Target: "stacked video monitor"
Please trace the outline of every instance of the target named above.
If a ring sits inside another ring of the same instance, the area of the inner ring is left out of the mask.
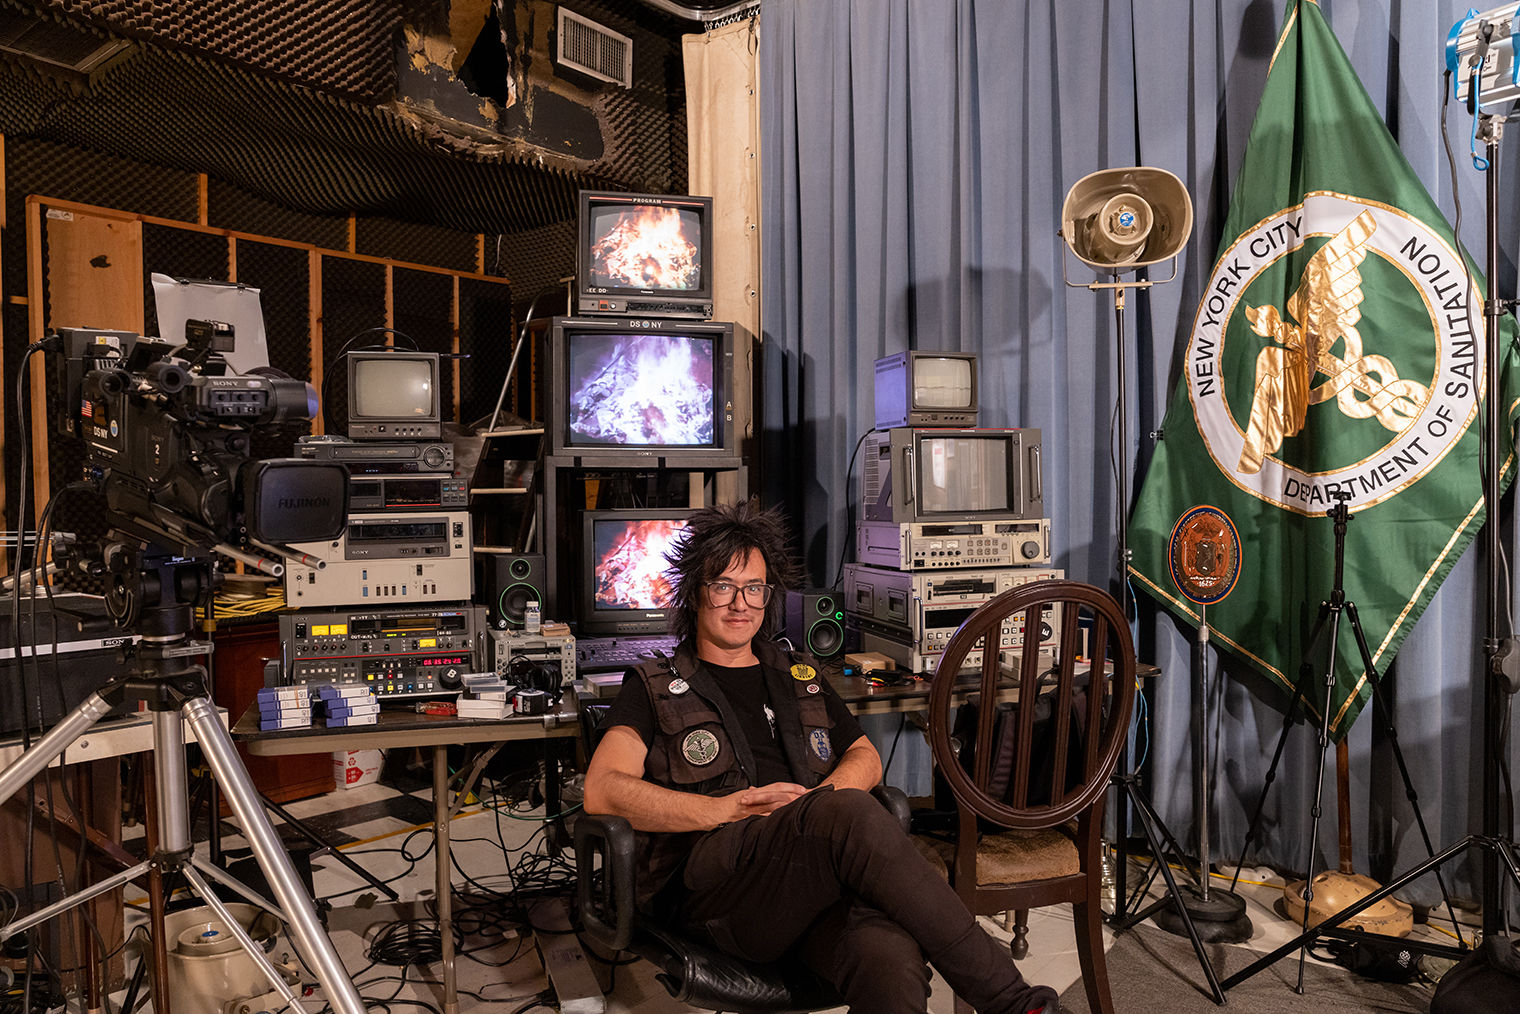
[[[603,663],[596,658],[602,640],[655,639],[632,648],[665,645],[670,591],[665,559],[691,511],[688,507],[645,502],[639,507],[586,503],[578,478],[593,473],[610,487],[622,476],[738,469],[741,459],[734,413],[735,352],[733,324],[713,320],[713,201],[708,197],[583,191],[580,195],[574,316],[554,317],[547,332],[544,365],[546,428],[545,490],[562,502],[546,506],[546,532],[561,548],[550,576],[551,598],[575,625],[581,669],[622,668],[626,652],[614,649]]]
[[[861,651],[880,651],[908,672],[933,672],[951,635],[969,615],[999,593],[1030,581],[1064,576],[1051,568],[1050,525],[1044,503],[1041,432],[1031,428],[979,428],[976,356],[957,352],[909,351],[877,360],[875,374],[875,426],[863,446],[861,514],[856,533],[857,563],[846,566],[844,594],[848,624]],[[1005,623],[999,650],[1020,650],[1025,642],[1020,619],[1012,618]],[[968,665],[980,666],[980,651],[968,656]],[[1037,632],[1042,644],[1054,631]]]

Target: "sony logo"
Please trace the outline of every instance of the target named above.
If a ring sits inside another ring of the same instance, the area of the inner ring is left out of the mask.
[[[631,328],[654,329],[662,329],[665,322],[661,320],[631,318],[624,321],[619,322],[621,326],[625,326]]]
[[[256,378],[246,378],[222,379],[212,378],[209,382],[212,387],[240,388],[238,389],[262,387],[262,381]]]
[[[325,508],[331,506],[331,498],[327,496],[310,496],[308,497],[282,497],[277,500],[277,508],[284,509]]]

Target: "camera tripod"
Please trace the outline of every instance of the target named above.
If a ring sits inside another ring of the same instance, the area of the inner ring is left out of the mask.
[[[162,933],[161,877],[178,872],[221,921],[290,1007],[299,1008],[297,995],[213,891],[208,879],[217,881],[281,919],[337,1014],[363,1014],[363,1005],[317,915],[208,694],[205,668],[189,660],[210,651],[210,645],[189,641],[194,601],[211,588],[210,560],[179,557],[164,551],[117,547],[107,601],[117,625],[135,630],[141,636],[130,674],[94,692],[0,775],[0,804],[21,790],[123,699],[144,699],[152,717],[158,847],[145,861],[0,928],[0,942],[92,899],[147,875],[156,918],[155,937]],[[183,724],[190,726],[276,897],[278,908],[223,870],[195,855],[190,828]],[[155,946],[155,999],[168,999],[163,946]]]
[[[1433,868],[1454,930],[1458,925],[1450,894],[1439,870],[1440,864],[1466,846],[1466,842],[1437,856],[1382,691],[1381,682],[1354,604],[1344,591],[1345,534],[1351,516],[1346,505],[1349,495],[1340,491],[1331,494],[1338,502],[1326,514],[1334,523],[1334,556],[1333,585],[1329,598],[1322,601],[1307,643],[1295,690],[1248,829],[1235,875],[1238,882],[1245,856],[1258,830],[1263,813],[1289,733],[1301,704],[1307,707],[1307,688],[1312,681],[1312,664],[1323,637],[1326,661],[1322,683],[1324,697],[1317,734],[1319,756],[1302,899],[1304,906],[1300,935],[1223,981],[1224,989],[1230,989],[1296,948],[1300,949],[1296,993],[1304,993],[1304,970],[1308,946],[1318,937],[1347,934],[1336,928]],[[1375,712],[1384,716],[1386,734],[1429,861],[1314,926],[1310,926],[1315,879],[1315,861],[1322,808],[1326,750],[1330,743],[1331,711],[1335,688],[1341,621],[1343,613],[1351,629],[1376,703]],[[1430,945],[1358,930],[1355,937],[1397,940],[1400,946],[1415,951],[1459,957],[1467,952],[1465,941],[1461,947]],[[1502,853],[1513,875],[1520,884],[1520,871],[1511,848]]]

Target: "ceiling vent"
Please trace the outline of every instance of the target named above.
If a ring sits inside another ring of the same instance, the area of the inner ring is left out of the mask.
[[[618,84],[625,88],[632,86],[632,39],[611,30],[560,6],[557,11],[557,32],[556,61],[559,66],[567,67],[600,80]]]

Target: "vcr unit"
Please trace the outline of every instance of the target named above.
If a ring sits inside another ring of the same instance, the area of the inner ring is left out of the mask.
[[[280,615],[280,632],[286,663],[285,681],[288,685],[357,684],[367,686],[381,699],[450,695],[458,693],[464,675],[483,670],[485,624],[483,607],[429,609],[307,611]]]

